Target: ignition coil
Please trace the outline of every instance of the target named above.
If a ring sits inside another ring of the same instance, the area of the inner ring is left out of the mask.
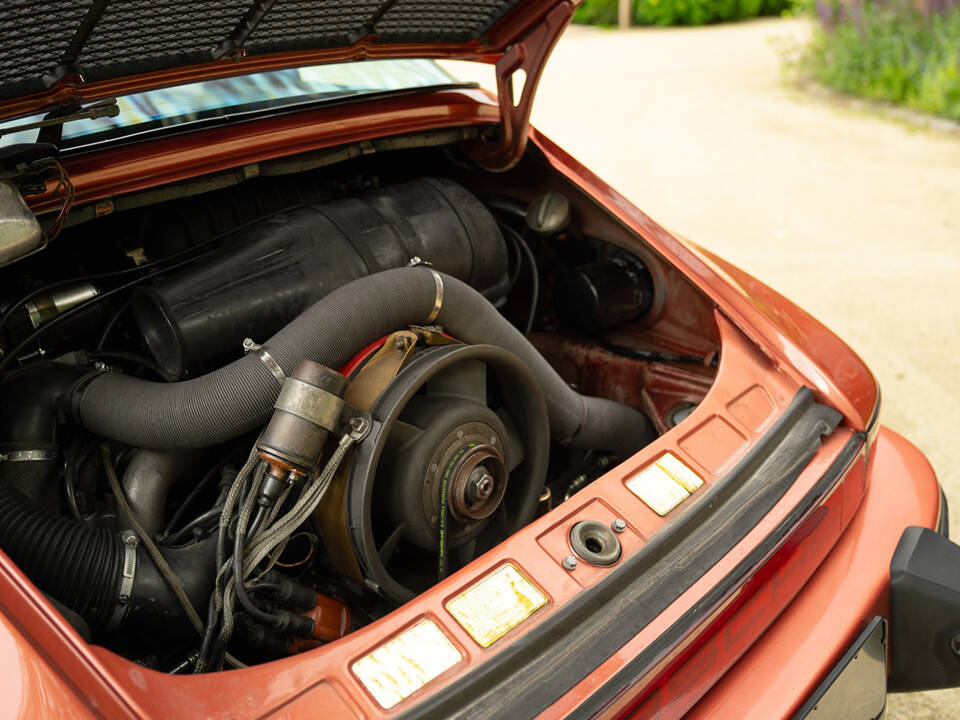
[[[343,397],[348,381],[343,375],[319,363],[303,359],[286,379],[274,406],[274,412],[257,445],[257,454],[266,461],[268,467],[258,503],[263,508],[269,508],[276,502],[285,487],[315,472],[330,432],[337,428],[344,405]]]

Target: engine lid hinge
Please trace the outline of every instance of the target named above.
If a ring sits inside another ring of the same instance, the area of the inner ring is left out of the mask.
[[[568,1],[559,4],[521,40],[508,47],[495,66],[500,119],[499,134],[492,138],[481,138],[468,144],[465,149],[469,156],[484,169],[500,172],[509,170],[520,160],[525,151],[534,96],[545,64],[562,33],[573,17],[576,4]]]

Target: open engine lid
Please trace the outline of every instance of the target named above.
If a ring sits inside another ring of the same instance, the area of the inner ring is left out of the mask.
[[[8,0],[0,25],[0,119],[45,112],[74,112],[86,102],[183,83],[282,68],[366,59],[408,57],[462,59],[496,63],[504,132],[494,156],[525,135],[531,101],[543,65],[579,0],[189,0]],[[512,95],[512,75],[522,68],[526,80],[519,98]],[[509,164],[492,156],[491,166]]]

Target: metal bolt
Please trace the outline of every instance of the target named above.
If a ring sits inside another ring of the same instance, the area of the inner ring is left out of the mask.
[[[487,499],[492,495],[495,483],[493,477],[481,467],[475,470],[471,475],[467,493],[469,499],[474,501]]]
[[[102,372],[107,370],[107,364],[102,361],[98,361],[94,363],[94,368],[98,371]]]
[[[251,338],[248,337],[243,339],[242,345],[244,352],[249,352],[254,349],[256,345],[255,341]]]
[[[362,434],[366,432],[368,425],[367,420],[363,417],[359,416],[355,416],[350,419],[349,424],[355,434]]]
[[[129,601],[130,599],[128,595],[122,594],[118,597],[117,601],[119,605],[126,605]]]
[[[485,472],[477,482],[476,485],[478,492],[482,497],[488,497],[491,493],[493,489],[493,477]]]
[[[951,649],[956,655],[960,656],[960,632],[959,634],[954,635],[950,642]]]
[[[564,557],[562,561],[562,567],[568,571],[572,571],[576,569],[578,564],[576,557],[569,555]]]
[[[136,535],[131,534],[126,537],[124,541],[127,546],[134,547],[138,546],[138,539]]]
[[[614,532],[621,533],[625,531],[627,526],[625,520],[621,518],[617,518],[611,523],[611,527]]]

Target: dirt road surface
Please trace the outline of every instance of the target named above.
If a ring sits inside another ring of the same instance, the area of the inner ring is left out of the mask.
[[[806,94],[783,83],[778,47],[803,39],[810,28],[803,20],[765,20],[698,29],[637,29],[623,32],[574,26],[563,36],[546,69],[533,112],[533,123],[663,225],[717,252],[785,294],[831,327],[861,354],[880,380],[883,396],[882,422],[915,442],[932,461],[954,510],[953,539],[960,540],[960,270],[960,135],[920,129]],[[960,719],[960,690],[889,697],[887,718],[893,720]],[[487,84],[492,75],[457,66],[455,72]]]

